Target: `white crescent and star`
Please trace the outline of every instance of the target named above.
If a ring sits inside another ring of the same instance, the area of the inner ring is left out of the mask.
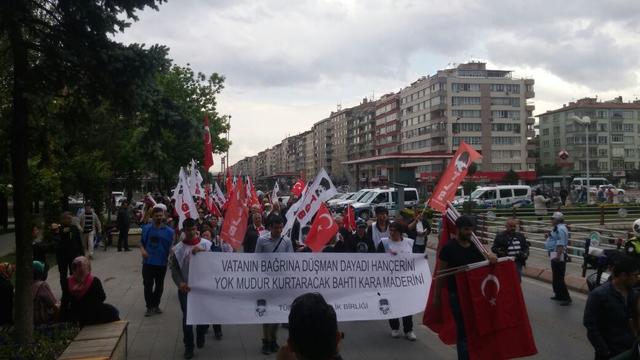
[[[483,280],[481,284],[481,291],[482,295],[486,298],[485,289],[486,285],[490,282],[494,282],[495,283],[497,288],[496,292],[496,296],[499,293],[500,289],[500,284],[499,280],[495,275],[489,274]],[[496,306],[496,297],[494,297],[490,298],[492,299],[488,299],[492,306]]]
[[[331,228],[333,225],[334,220],[333,219],[330,214],[325,213],[325,214],[320,215],[319,218],[321,219],[325,218],[328,219],[328,220],[326,228],[321,222],[318,227],[318,231]]]

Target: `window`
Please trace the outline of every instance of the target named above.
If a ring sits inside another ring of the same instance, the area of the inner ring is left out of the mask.
[[[608,171],[608,167],[609,163],[606,161],[599,161],[598,164],[598,169],[601,171]]]
[[[480,97],[461,97],[456,96],[452,97],[452,104],[453,106],[466,105],[480,105]]]
[[[606,136],[598,136],[598,144],[604,145],[608,144],[608,137]]]
[[[625,157],[626,158],[635,157],[636,151],[636,149],[632,148],[626,148],[628,149],[624,149]]]
[[[514,196],[518,197],[519,196],[526,196],[528,195],[528,191],[527,189],[515,188],[517,189],[513,189],[514,195]]]
[[[624,136],[621,134],[612,134],[611,137],[611,143],[623,143],[624,141]]]
[[[605,123],[599,123],[598,126],[598,131],[607,131],[607,124]]]
[[[560,140],[561,139],[558,138],[554,139],[553,143],[555,146],[559,146],[560,144]]]
[[[625,162],[624,165],[624,169],[627,170],[633,170],[635,167],[635,163],[633,162]]]
[[[481,111],[479,110],[452,110],[452,116],[458,118],[480,118],[481,116]]]
[[[624,168],[624,160],[622,159],[616,159],[612,160],[612,166],[611,164],[612,170],[623,170]]]
[[[599,150],[598,148],[598,156],[601,157],[607,157],[608,155],[608,149],[604,148],[600,148]]]
[[[455,123],[453,124],[452,125],[452,130],[454,133],[463,132],[480,132],[481,130],[481,124],[479,123]]]
[[[492,111],[492,118],[497,119],[519,119],[520,117],[520,112],[518,111],[513,111],[501,110],[495,111],[496,110]]]
[[[626,132],[633,132],[634,130],[634,124],[623,124],[623,131]]]
[[[495,145],[516,145],[521,143],[521,138],[519,137],[492,137],[492,144]]]
[[[496,123],[492,123],[491,126],[492,131],[498,131],[503,132],[503,131],[516,133],[520,133],[521,129],[520,124],[512,124]]]
[[[615,123],[612,123],[611,126],[611,131],[619,132],[623,131],[623,124],[619,122]]]
[[[512,190],[510,189],[501,189],[499,190],[500,198],[508,198],[513,197]]]
[[[547,128],[543,129],[542,130],[542,135],[549,135],[549,129]]]
[[[497,98],[493,98],[491,99],[491,103],[492,105],[496,105],[511,106],[516,107],[520,106],[520,98],[512,97],[499,97]]]
[[[405,201],[416,201],[418,200],[416,191],[411,190],[409,191],[405,191],[404,195],[405,199]]]
[[[488,200],[491,199],[496,199],[496,191],[494,190],[489,190],[485,192],[479,197],[482,199]]]
[[[454,136],[453,139],[453,145],[458,145],[463,141],[468,144],[473,145],[480,145],[481,143],[481,137],[467,136]]]
[[[456,92],[463,91],[473,91],[475,92],[480,91],[479,84],[458,83],[452,83],[452,91]]]
[[[622,148],[613,148],[612,151],[612,156],[615,157],[623,157],[624,155],[624,149]]]
[[[492,150],[491,152],[491,156],[492,160],[499,160],[504,159],[519,160],[521,157],[521,151],[519,150]]]

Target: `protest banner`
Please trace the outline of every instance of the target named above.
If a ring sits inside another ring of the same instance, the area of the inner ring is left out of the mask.
[[[406,254],[392,255],[388,254],[320,253],[221,253],[205,252],[193,257],[190,261],[187,324],[238,324],[287,323],[290,305],[297,296],[310,292],[318,292],[334,307],[339,321],[349,321],[391,319],[415,314],[424,310],[431,282],[431,276],[428,263],[422,254]]]

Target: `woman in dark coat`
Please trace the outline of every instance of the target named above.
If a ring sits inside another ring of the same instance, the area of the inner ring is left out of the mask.
[[[11,282],[11,278],[15,270],[15,266],[8,263],[0,263],[0,325],[10,324],[13,323],[13,307],[14,289]]]
[[[91,269],[89,261],[86,257],[81,256],[74,259],[72,266],[73,274],[67,278],[67,285],[63,291],[61,311],[63,316],[66,320],[79,323],[81,325],[88,325],[106,323],[119,320],[119,312],[114,306],[104,303],[106,296],[100,280],[91,274]]]

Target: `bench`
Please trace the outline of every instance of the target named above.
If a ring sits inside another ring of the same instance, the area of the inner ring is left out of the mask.
[[[57,360],[77,360],[81,359],[102,360],[119,360],[127,358],[127,333],[128,321],[117,321],[111,323],[96,325],[85,326]]]

